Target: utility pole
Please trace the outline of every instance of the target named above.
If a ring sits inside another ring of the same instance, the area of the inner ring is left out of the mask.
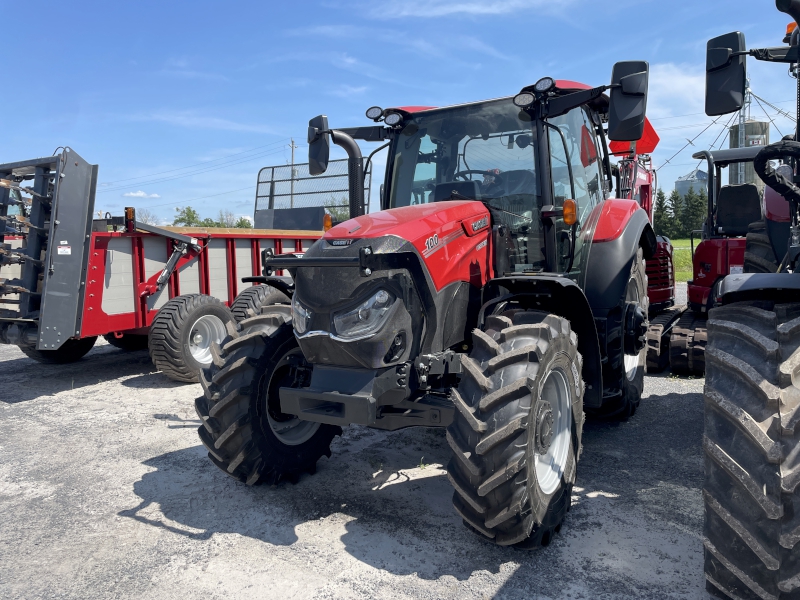
[[[296,175],[295,171],[294,162],[294,152],[297,147],[294,142],[293,138],[291,138],[290,149],[291,147],[291,170],[290,193],[290,208],[294,208],[294,197],[294,180]]]
[[[746,143],[746,137],[745,133],[747,120],[749,116],[749,109],[751,101],[750,96],[751,92],[749,78],[746,82],[745,100],[739,112],[738,148],[744,148]],[[745,163],[741,161],[738,165],[738,176],[736,184],[745,184]]]

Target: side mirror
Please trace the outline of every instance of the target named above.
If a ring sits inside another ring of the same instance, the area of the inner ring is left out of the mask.
[[[310,175],[319,175],[323,173],[327,170],[330,151],[330,137],[327,116],[322,115],[312,118],[309,122],[308,133],[309,155],[309,171]]]
[[[615,64],[612,73],[612,85],[609,108],[609,115],[608,136],[613,141],[636,141],[642,138],[644,128],[647,99],[649,72],[649,64],[644,61],[624,61]]]
[[[707,44],[705,112],[709,116],[718,116],[738,111],[743,105],[745,99],[746,77],[746,55],[736,55],[736,53],[746,52],[744,34],[740,32],[733,32],[709,40]]]

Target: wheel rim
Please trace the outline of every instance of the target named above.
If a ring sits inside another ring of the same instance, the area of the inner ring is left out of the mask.
[[[640,364],[640,359],[641,355],[644,350],[634,355],[624,354],[624,366],[627,380],[631,381],[636,377]],[[638,306],[640,298],[638,287],[636,280],[631,278],[628,284],[626,294],[626,302],[635,302]]]
[[[569,389],[565,376],[561,370],[554,370],[549,373],[542,386],[540,401],[535,405],[534,422],[534,458],[536,477],[541,491],[546,495],[552,494],[558,487],[566,467],[571,441],[572,412]],[[548,435],[548,422],[550,430]]]
[[[189,348],[192,358],[200,364],[204,365],[208,365],[212,362],[211,351],[211,346],[213,342],[221,343],[226,335],[226,331],[225,326],[221,319],[212,315],[203,315],[191,327],[189,338]]]
[[[263,401],[266,406],[265,414],[267,423],[271,431],[280,442],[289,446],[296,446],[304,443],[313,437],[320,427],[321,423],[302,420],[295,416],[281,413],[278,393],[279,387],[296,387],[297,383],[296,371],[291,364],[293,357],[303,356],[299,348],[294,348],[285,355],[272,371]]]

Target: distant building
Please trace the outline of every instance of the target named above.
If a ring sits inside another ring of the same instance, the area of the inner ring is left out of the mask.
[[[690,189],[694,189],[695,193],[698,193],[702,190],[707,191],[708,179],[708,175],[706,172],[699,169],[695,169],[688,174],[677,179],[675,183],[675,188],[682,197],[686,196]]]

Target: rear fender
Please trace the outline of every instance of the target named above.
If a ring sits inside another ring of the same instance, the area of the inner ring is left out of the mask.
[[[778,273],[754,273],[752,274],[743,274],[729,275],[722,280],[718,291],[717,301],[723,304],[729,304],[735,302],[759,300],[775,302],[795,302],[800,294],[800,274]]]
[[[602,371],[600,349],[595,324],[589,302],[579,286],[573,280],[557,275],[520,275],[493,279],[487,287],[484,298],[489,299],[483,306],[480,312],[478,326],[482,326],[484,317],[499,303],[505,301],[516,301],[529,308],[548,311],[563,317],[570,321],[571,326],[578,338],[578,350],[583,358],[583,379],[585,383],[584,406],[591,408],[601,407],[602,401]]]
[[[585,279],[585,295],[596,317],[604,317],[606,312],[618,306],[625,293],[633,261],[639,247],[643,248],[645,259],[653,258],[657,249],[657,241],[646,212],[639,207],[627,213],[620,210],[621,215],[608,215],[605,209],[598,223],[593,243],[589,254]],[[625,221],[619,220],[611,226],[603,220],[619,216]],[[619,200],[615,202],[633,202]]]

